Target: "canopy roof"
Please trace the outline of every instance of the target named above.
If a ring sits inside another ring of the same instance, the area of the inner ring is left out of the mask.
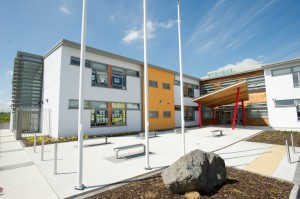
[[[193,102],[210,107],[217,107],[219,106],[231,104],[236,102],[236,100],[237,88],[240,87],[239,102],[243,101],[247,101],[249,99],[248,90],[248,86],[247,81],[243,81],[221,89],[203,96],[193,99]]]

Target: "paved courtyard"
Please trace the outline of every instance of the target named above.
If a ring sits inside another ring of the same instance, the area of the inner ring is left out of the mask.
[[[45,189],[44,194],[48,194],[48,198],[64,198],[95,189],[123,180],[147,173],[149,170],[144,170],[145,162],[145,156],[141,152],[143,148],[136,148],[119,152],[121,159],[116,159],[113,148],[118,147],[142,143],[145,141],[138,135],[134,135],[118,137],[112,137],[108,139],[108,144],[104,144],[105,140],[102,138],[84,141],[84,145],[90,145],[83,148],[84,155],[83,166],[83,183],[86,187],[85,191],[74,190],[77,180],[77,142],[62,143],[58,144],[58,174],[54,176],[54,145],[45,145],[44,161],[41,161],[41,148],[39,145],[35,154],[32,147],[28,147],[24,150],[21,146],[17,149],[9,146],[10,142],[3,144],[2,141],[7,133],[7,131],[0,131],[1,141],[1,150],[14,150],[16,156],[9,158],[8,153],[0,153],[7,155],[3,165],[0,161],[0,166],[4,168],[0,173],[0,186],[4,188],[4,198],[13,198],[14,193],[9,193],[14,189],[9,187],[16,186],[17,181],[13,184],[8,183],[10,176],[19,175],[16,169],[5,170],[5,168],[11,168],[19,162],[18,168],[26,172],[25,168],[35,170],[26,173],[27,175],[32,174],[32,179],[28,176],[23,176],[29,181],[28,184],[35,180],[38,187]],[[244,139],[262,131],[265,127],[255,127],[237,128],[233,131],[228,127],[208,127],[200,129],[198,128],[193,129],[189,129],[185,135],[186,147],[186,153],[195,149],[200,149],[206,151],[214,151],[224,158],[226,165],[290,181],[293,181],[300,154],[300,148],[296,148],[296,154],[291,154],[293,164],[288,164],[284,147],[267,144],[243,141]],[[173,133],[175,131],[167,131],[163,132],[159,132],[157,137],[150,138],[150,167],[154,170],[170,165],[180,157],[182,152],[182,135]],[[223,129],[223,135],[213,137],[211,131],[217,129]],[[25,165],[20,165],[21,159]],[[19,160],[15,160],[17,156]]]

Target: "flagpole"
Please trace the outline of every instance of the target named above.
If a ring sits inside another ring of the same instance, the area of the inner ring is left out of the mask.
[[[145,139],[145,169],[147,170],[151,169],[149,165],[149,129],[148,104],[148,72],[147,53],[147,8],[147,4],[146,0],[143,0],[143,8],[144,14],[143,12],[144,26],[144,109],[145,119],[144,117]]]
[[[77,186],[74,188],[78,190],[82,190],[84,189],[84,185],[82,183],[83,160],[83,127],[82,120],[83,122],[82,115],[84,102],[83,101],[83,74],[85,66],[85,54],[86,48],[85,50],[86,42],[86,22],[87,4],[87,0],[83,0],[82,20],[81,41],[80,62],[80,67],[79,88],[79,99],[78,120],[78,165],[77,182]]]
[[[183,93],[183,83],[182,66],[182,57],[181,40],[181,30],[180,23],[181,25],[180,12],[180,0],[177,1],[178,19],[178,33],[179,51],[179,56],[180,74],[180,91],[181,109],[181,123],[182,141],[182,155],[185,155],[185,131],[184,126],[185,128],[184,119],[184,110]]]

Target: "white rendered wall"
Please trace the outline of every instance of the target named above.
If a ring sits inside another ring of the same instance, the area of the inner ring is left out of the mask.
[[[275,100],[296,99],[300,99],[300,88],[294,88],[292,74],[289,74],[277,76],[271,76],[271,70],[288,67],[296,65],[287,65],[268,68],[265,68],[265,78],[267,98],[269,121],[270,126],[276,128],[300,128],[300,122],[297,118],[297,112],[296,107],[275,107],[274,99]]]
[[[193,106],[198,107],[197,103],[193,102],[192,100],[200,96],[200,90],[198,89],[194,89],[194,98],[186,97],[184,97],[184,106]],[[176,85],[174,85],[174,101],[175,105],[180,105],[180,86]],[[175,125],[176,127],[180,127],[181,125],[181,111],[175,111]],[[198,125],[198,111],[195,111],[195,121],[193,121],[185,122],[185,126],[193,126]],[[199,85],[199,81],[183,77],[183,82],[189,83],[192,84],[200,86]],[[176,80],[180,81],[180,77],[176,75],[175,76],[175,80]]]
[[[60,118],[59,110],[60,108],[59,97],[60,99],[60,92],[61,60],[62,48],[60,47],[46,58],[44,61],[43,84],[43,94],[42,96],[43,100],[43,104],[41,110],[41,127],[42,133],[48,134],[54,137],[57,137],[59,132]],[[45,123],[45,118],[44,113],[48,112],[44,110],[50,110],[51,115],[48,121],[51,121],[51,128],[44,128],[48,125]]]
[[[63,46],[62,58],[60,96],[60,124],[58,129],[59,133],[59,137],[77,136],[78,110],[69,109],[69,99],[78,99],[79,73],[79,66],[70,65],[70,56],[79,57],[80,51],[75,49]],[[104,101],[111,102],[118,102],[139,103],[141,107],[141,79],[136,77],[127,76],[126,90],[98,87],[91,86],[91,78],[92,70],[88,68],[84,68],[84,88],[83,90],[84,100]],[[84,135],[89,135],[113,133],[121,132],[140,131],[141,129],[141,110],[131,110],[127,111],[127,126],[90,127],[90,114],[91,110],[83,110],[84,118],[83,127]],[[108,58],[87,52],[86,55],[86,59],[93,61],[129,69],[133,70],[140,71],[140,66],[125,62]]]

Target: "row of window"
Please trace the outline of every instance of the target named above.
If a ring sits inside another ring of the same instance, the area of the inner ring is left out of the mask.
[[[299,122],[300,120],[300,99],[288,99],[284,100],[275,100],[275,107],[291,107],[295,106],[297,111],[297,118]]]
[[[247,108],[248,112],[248,118],[261,118],[268,117],[267,103],[258,103],[256,104],[249,104]],[[208,107],[202,106],[201,111],[203,120],[204,119],[211,119],[212,117],[212,109]],[[231,114],[234,108],[233,106],[224,106],[219,110],[225,110],[225,112],[230,112],[230,114]],[[239,111],[241,108],[241,106],[239,106]],[[232,116],[233,115],[229,116],[232,117]]]
[[[150,111],[149,114],[149,118],[159,118],[159,112],[157,111]],[[171,118],[171,112],[169,111],[164,111],[163,114],[163,118]]]
[[[158,88],[158,82],[157,81],[149,80],[149,87],[153,87]],[[170,84],[166,83],[162,83],[162,88],[165,89],[170,90]]]
[[[118,67],[100,63],[88,60],[86,60],[85,67],[93,69],[92,70],[91,80],[91,84],[92,86],[105,87],[110,87],[120,89],[126,89],[126,76],[140,77],[139,76],[139,72],[134,70],[126,69]],[[71,57],[70,65],[74,65],[79,66],[80,64],[80,59],[76,57]]]
[[[300,66],[295,66],[293,67],[283,68],[279,69],[275,69],[271,71],[272,75],[273,76],[277,76],[282,75],[291,74],[293,75],[293,79],[294,87],[300,87]]]
[[[246,80],[248,84],[248,90],[250,91],[252,90],[265,89],[265,80],[264,76],[256,76],[254,77],[250,77],[246,79]],[[201,86],[201,94],[204,95],[210,93],[211,93],[217,90],[215,87],[216,86],[212,83],[210,84],[205,84]],[[224,88],[232,85],[238,83],[238,80],[228,80],[220,83],[221,84],[221,88]]]

